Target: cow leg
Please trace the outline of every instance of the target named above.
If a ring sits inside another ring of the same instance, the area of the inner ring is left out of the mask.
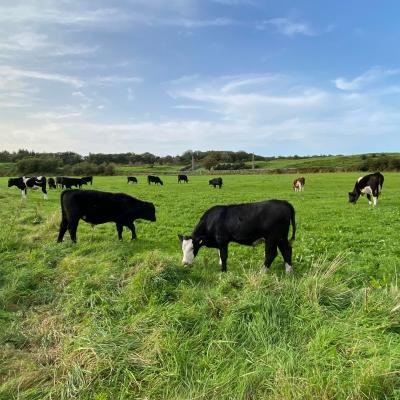
[[[59,243],[61,243],[63,240],[64,235],[68,228],[68,220],[64,217],[63,217],[61,222],[60,225],[59,233],[57,241]]]
[[[133,222],[132,222],[126,225],[128,228],[129,230],[130,228],[132,235],[131,240],[135,240],[137,238],[135,228],[135,226]]]
[[[48,198],[47,192],[46,188],[42,188],[43,195],[45,200],[49,199]]]
[[[116,226],[118,235],[118,239],[121,240],[122,240],[123,225],[119,223],[116,223]]]
[[[374,207],[378,206],[377,205],[379,193],[379,187],[375,189],[372,194],[373,204]]]
[[[79,221],[79,218],[75,217],[71,218],[68,224],[68,230],[72,241],[75,243],[77,242],[76,234]]]
[[[286,237],[285,239],[283,239],[278,243],[278,247],[282,255],[285,262],[285,267],[286,273],[290,273],[293,271],[292,264],[292,248],[289,242]]]
[[[274,241],[266,241],[265,244],[265,262],[264,267],[266,271],[267,271],[276,257],[277,255],[277,243]]]
[[[26,189],[22,189],[21,191],[21,195],[23,199],[26,198]]]
[[[366,194],[369,204],[370,206],[372,204],[371,197],[371,196],[368,192],[367,195]]]
[[[227,272],[227,267],[228,249],[228,245],[223,245],[225,246],[220,247],[219,252],[220,260],[221,272]]]

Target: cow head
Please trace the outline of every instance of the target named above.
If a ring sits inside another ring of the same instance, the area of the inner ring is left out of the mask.
[[[350,203],[354,203],[354,205],[357,201],[359,197],[359,194],[357,192],[353,191],[354,192],[349,192],[348,195],[349,201]]]
[[[181,243],[183,256],[182,260],[182,264],[185,265],[190,265],[192,264],[195,257],[196,257],[201,246],[201,240],[195,239],[190,236],[178,235],[178,237]]]
[[[148,220],[152,222],[155,222],[156,220],[156,212],[155,207],[153,203],[148,203],[148,205],[145,209],[145,215],[144,219]]]
[[[10,178],[8,181],[8,187],[11,187],[17,184],[17,182],[18,178]]]
[[[160,179],[159,181],[161,185],[163,185],[163,181]]]

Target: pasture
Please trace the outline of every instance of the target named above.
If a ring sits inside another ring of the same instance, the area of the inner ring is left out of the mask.
[[[293,175],[224,176],[223,189],[209,187],[207,176],[189,176],[189,184],[178,184],[175,176],[162,176],[164,186],[147,185],[146,176],[138,176],[139,184],[126,184],[126,176],[94,177],[93,189],[125,193],[156,204],[157,222],[136,221],[137,241],[129,241],[130,233],[124,229],[124,241],[118,241],[113,223],[93,227],[81,221],[77,231],[78,243],[73,246],[67,233],[62,244],[56,243],[60,218],[60,190],[49,190],[49,199],[44,201],[40,192],[28,192],[27,200],[21,200],[20,190],[7,187],[7,178],[0,178],[0,360],[0,399],[260,399],[367,399],[400,398],[400,292],[398,286],[400,266],[399,230],[400,214],[400,174],[386,172],[382,194],[374,210],[362,196],[355,206],[348,203],[347,192],[352,190],[359,173],[307,174],[304,192],[296,193],[292,190]],[[277,257],[268,273],[260,273],[264,257],[264,246],[248,247],[231,244],[229,248],[228,273],[220,274],[217,250],[202,248],[192,267],[182,267],[178,233],[190,234],[203,212],[213,205],[258,201],[273,198],[289,200],[296,209],[297,237],[293,245],[293,274],[286,277],[281,254]]]

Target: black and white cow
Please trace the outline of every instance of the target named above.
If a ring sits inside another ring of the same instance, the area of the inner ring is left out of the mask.
[[[56,183],[54,178],[50,177],[49,179],[48,177],[48,183],[49,189],[56,189]]]
[[[186,175],[181,174],[179,175],[178,176],[178,183],[181,183],[181,181],[187,183],[188,183],[188,176]]]
[[[38,190],[36,189],[41,189],[45,200],[48,198],[47,194],[46,185],[46,177],[42,176],[36,177],[28,177],[10,178],[8,181],[8,187],[15,186],[21,190],[21,194],[24,199],[27,194],[27,189]]]
[[[61,184],[62,188],[70,189],[73,187],[77,187],[81,188],[82,185],[87,185],[87,183],[84,179],[80,178],[65,177],[61,177]]]
[[[353,191],[348,193],[349,198],[349,202],[353,203],[355,204],[360,196],[366,194],[369,204],[373,204],[374,208],[377,204],[379,195],[382,189],[384,181],[384,176],[380,172],[376,172],[359,178],[358,179],[355,184]]]
[[[128,176],[127,179],[127,183],[129,184],[130,182],[134,183],[138,183],[138,182],[137,178],[132,176]]]
[[[86,176],[81,178],[86,184],[90,183],[91,186],[93,182],[93,176]]]
[[[210,180],[209,181],[209,185],[212,185],[215,189],[218,185],[220,189],[221,189],[223,182],[222,178],[220,177],[218,178],[214,178]]]
[[[136,238],[134,222],[137,219],[142,219],[154,222],[156,221],[155,208],[153,203],[142,201],[126,194],[122,193],[113,193],[90,190],[68,190],[61,193],[61,202],[62,218],[58,238],[58,242],[62,242],[65,233],[68,229],[72,241],[76,243],[76,233],[79,221],[81,219],[88,223],[95,225],[110,222],[115,222],[119,240],[122,240],[122,235],[123,227],[126,226],[132,232],[132,240]]]
[[[262,241],[265,242],[265,260],[264,265],[266,270],[270,267],[277,254],[278,247],[284,259],[286,272],[290,273],[292,269],[292,248],[288,239],[290,224],[292,224],[292,234],[291,241],[295,239],[296,226],[295,221],[295,211],[292,205],[286,201],[280,200],[271,200],[261,202],[232,205],[221,205],[215,206],[206,211],[190,236],[177,235],[181,242],[183,254],[182,264],[187,265],[191,264],[202,246],[219,249],[221,271],[226,272],[227,268],[228,246],[230,242],[246,245],[252,245]]]
[[[147,179],[148,181],[149,186],[151,183],[155,183],[156,185],[159,184],[163,185],[163,182],[162,181],[158,176],[148,175]]]

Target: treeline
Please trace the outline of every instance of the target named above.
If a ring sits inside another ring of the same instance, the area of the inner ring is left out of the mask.
[[[385,154],[381,154],[377,155],[373,153],[368,155],[362,155],[361,158],[362,160],[360,164],[360,171],[382,171],[389,170],[400,171],[400,158],[393,156]]]
[[[15,152],[4,151],[0,152],[0,162],[4,162],[15,163],[15,172],[22,174],[50,174],[95,175],[113,175],[115,172],[115,165],[158,165],[169,164],[182,165],[182,169],[190,169],[192,166],[192,159],[195,160],[197,168],[202,167],[209,169],[222,165],[230,166],[233,169],[239,169],[245,167],[244,163],[253,160],[253,154],[242,151],[235,152],[227,151],[186,151],[181,155],[160,157],[147,152],[142,154],[130,153],[109,154],[95,153],[91,153],[85,156],[72,152],[44,153],[36,152],[25,150],[19,150]],[[268,158],[256,155],[254,155],[254,161],[267,160]]]
[[[244,151],[233,152],[231,151],[187,151],[180,155],[157,156],[149,152],[138,154],[131,152],[114,154],[90,153],[86,157],[74,152],[43,153],[25,150],[19,150],[15,152],[4,151],[0,152],[0,162],[16,162],[23,159],[32,158],[36,158],[57,159],[63,165],[73,165],[82,162],[92,163],[97,165],[110,163],[126,165],[133,164],[133,165],[166,164],[178,164],[176,165],[190,164],[193,157],[197,162],[201,162],[206,159],[222,163],[237,163],[251,161],[253,155]],[[274,157],[265,157],[254,155],[256,161],[274,159]]]
[[[108,163],[96,164],[85,161],[79,162],[75,164],[63,164],[58,158],[42,157],[29,157],[17,161],[15,169],[18,174],[36,174],[73,175],[77,176],[88,175],[115,175],[115,167],[113,163]]]

